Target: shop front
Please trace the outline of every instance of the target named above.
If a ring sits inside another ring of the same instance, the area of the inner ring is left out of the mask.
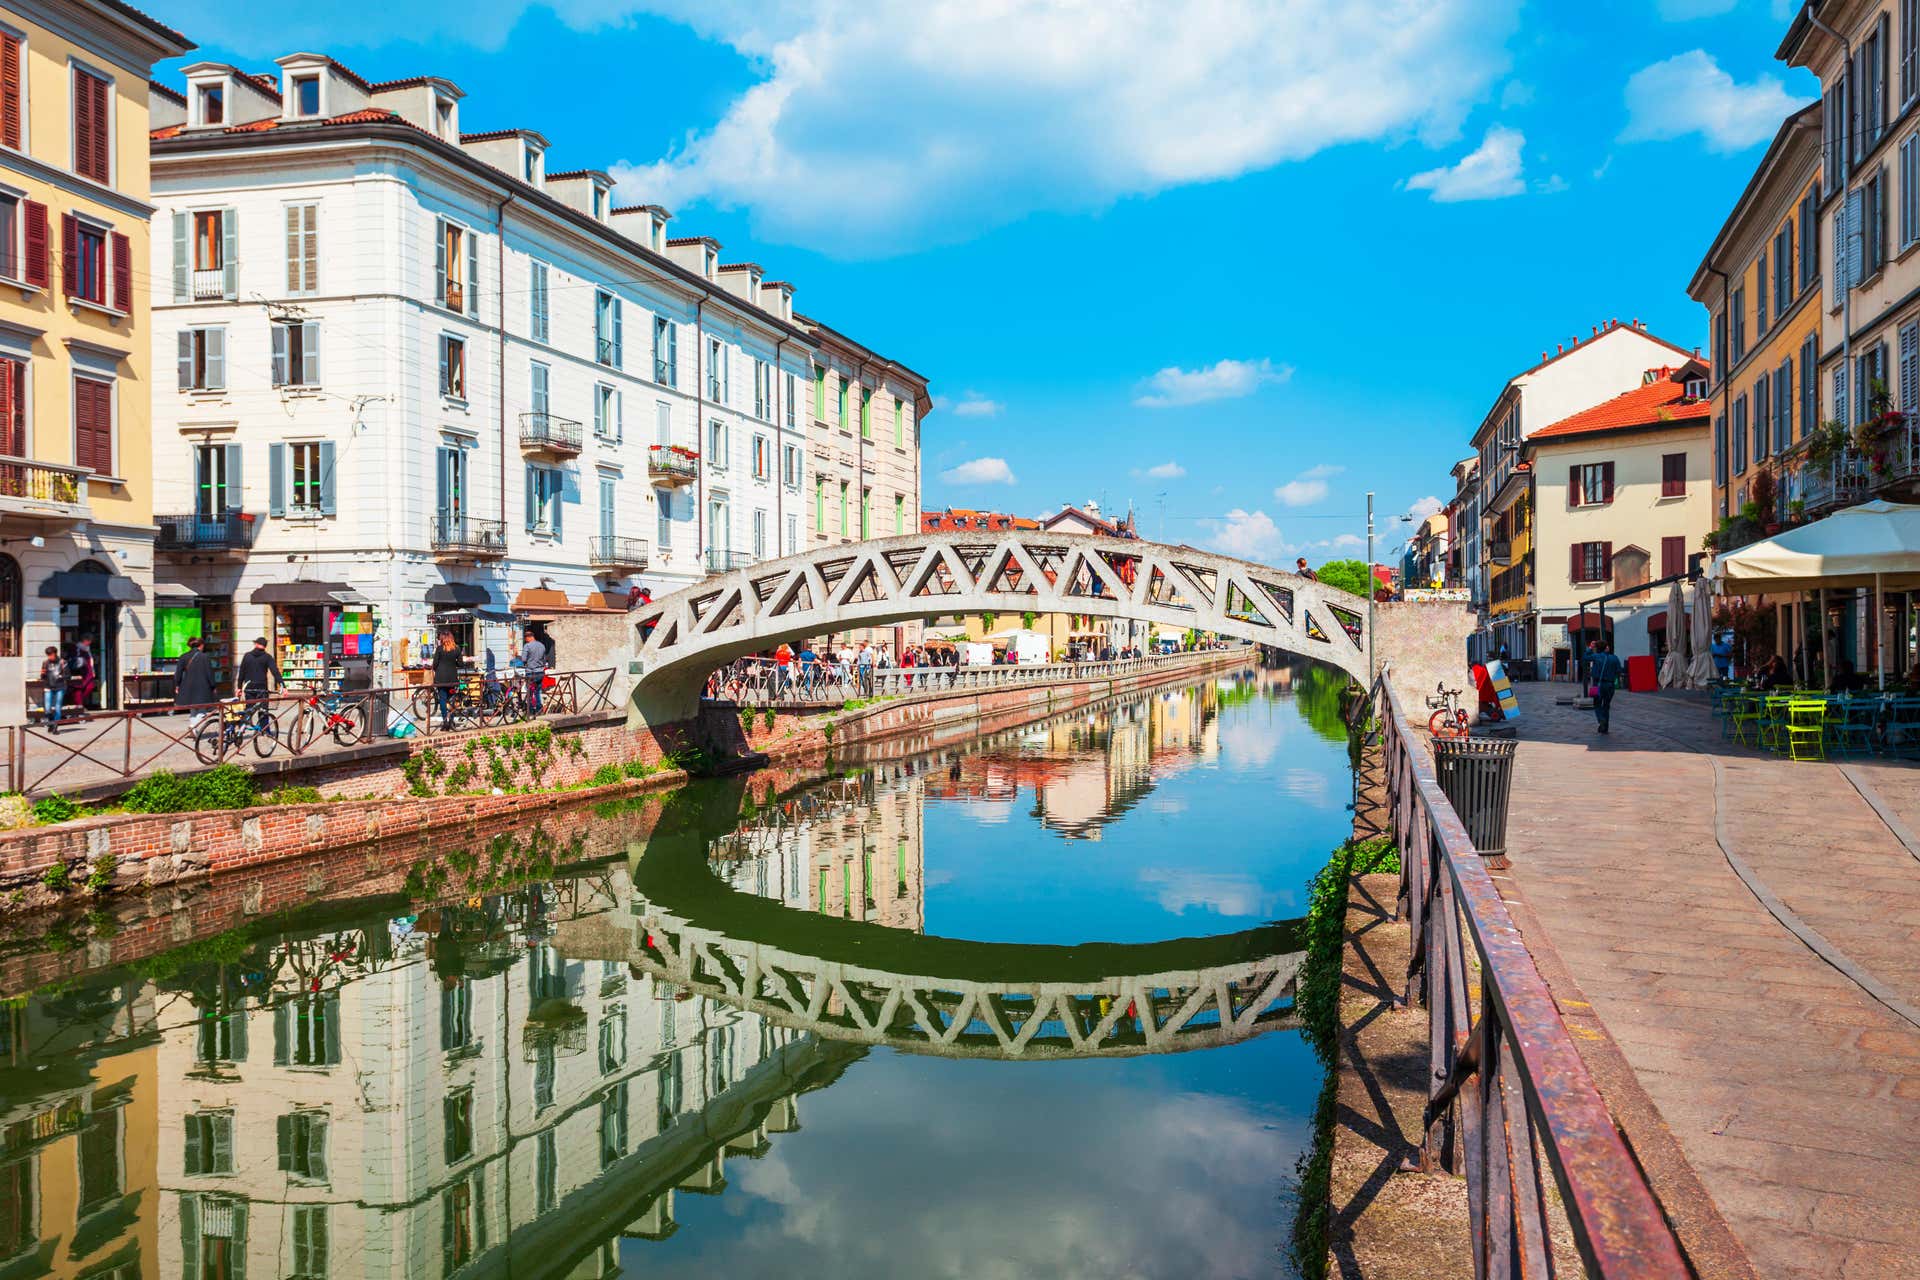
[[[38,597],[57,602],[57,623],[60,651],[67,658],[84,642],[93,655],[95,678],[93,687],[84,697],[84,706],[95,710],[113,710],[123,706],[119,650],[123,606],[143,604],[147,597],[137,582],[115,573],[96,560],[80,560],[72,568],[51,573],[41,582]],[[81,692],[69,687],[68,705],[80,705]]]
[[[271,633],[268,641],[287,686],[298,689],[371,688],[379,619],[373,605],[344,582],[298,581],[263,585],[251,593],[250,602],[269,606]],[[241,647],[251,646],[254,637],[240,637]]]
[[[198,637],[211,664],[215,693],[222,698],[232,696],[235,621],[233,596],[203,596],[183,585],[156,581],[153,629],[152,672],[126,678],[129,705],[155,705],[171,701],[179,662],[188,654],[190,641]]]

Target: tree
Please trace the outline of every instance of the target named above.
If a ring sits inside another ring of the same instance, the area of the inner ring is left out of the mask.
[[[1319,581],[1365,598],[1372,593],[1372,575],[1364,562],[1356,559],[1330,561],[1320,567],[1317,573]]]

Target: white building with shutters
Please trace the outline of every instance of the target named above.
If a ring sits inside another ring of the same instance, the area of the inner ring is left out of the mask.
[[[528,128],[461,133],[462,92],[431,75],[373,85],[324,55],[282,57],[277,80],[211,62],[186,67],[184,99],[156,90],[152,166],[154,191],[155,509],[161,527],[157,598],[201,602],[244,640],[269,631],[268,599],[312,594],[373,604],[375,679],[385,681],[441,620],[475,610],[482,623],[460,637],[506,661],[505,610],[623,603],[631,587],[675,591],[717,568],[802,549],[805,533],[807,390],[817,343],[793,317],[793,289],[750,264],[724,264],[713,240],[667,238],[668,212],[656,206],[614,207],[612,178],[598,170],[549,171],[546,138]]]

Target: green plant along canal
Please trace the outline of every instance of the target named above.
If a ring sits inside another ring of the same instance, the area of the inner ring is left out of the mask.
[[[1262,1276],[1288,1273],[1295,1170],[1306,1143],[1321,1073],[1292,1016],[1306,883],[1346,833],[1349,781],[1335,676],[1252,670],[816,776],[715,781],[483,835],[375,850],[389,871],[342,895],[241,911],[216,891],[155,912],[134,901],[41,931],[16,926],[6,961],[25,987],[0,1007],[0,1276],[141,1276]]]

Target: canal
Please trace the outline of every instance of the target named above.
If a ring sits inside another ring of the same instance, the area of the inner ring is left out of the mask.
[[[284,884],[242,885],[235,916],[208,900],[163,929],[157,908],[119,917],[114,952],[0,1006],[0,1277],[503,1276],[1264,1276],[1288,1274],[1294,1168],[1307,1144],[1321,1072],[1290,1015],[1306,883],[1348,831],[1349,775],[1334,674],[1250,668],[1029,723],[837,761],[830,772],[714,781],[482,834],[395,843],[361,895],[286,901]]]

